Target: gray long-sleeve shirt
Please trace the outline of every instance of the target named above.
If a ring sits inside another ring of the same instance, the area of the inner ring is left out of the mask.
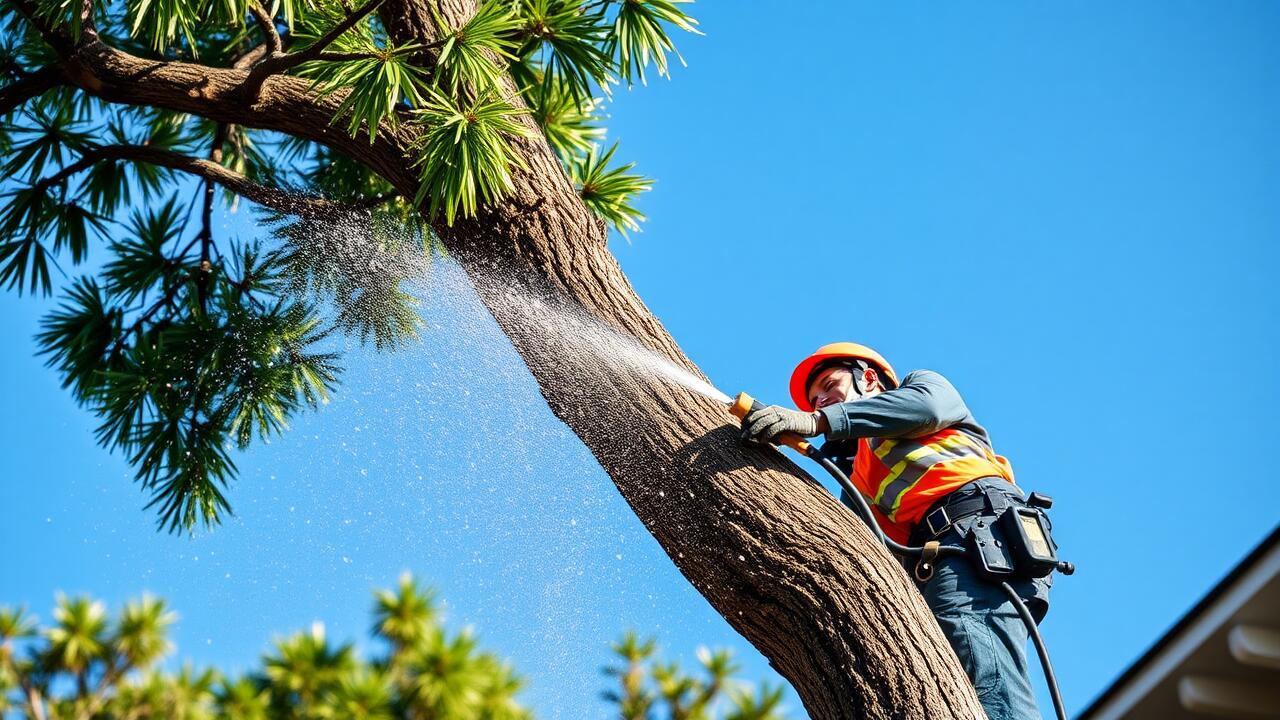
[[[989,448],[993,446],[985,429],[978,423],[953,385],[939,373],[928,370],[916,370],[906,376],[899,387],[871,397],[830,405],[820,410],[830,427],[825,437],[830,441],[853,439],[861,437],[897,437],[918,438],[952,426],[971,435]]]

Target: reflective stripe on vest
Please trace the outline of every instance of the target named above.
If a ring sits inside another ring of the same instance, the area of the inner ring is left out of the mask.
[[[943,431],[920,439],[929,441],[924,443],[904,438],[868,438],[868,446],[889,472],[880,482],[874,498],[875,504],[890,520],[894,520],[903,495],[927,473],[941,463],[960,458],[971,457],[989,460],[988,451],[979,443],[960,431]]]

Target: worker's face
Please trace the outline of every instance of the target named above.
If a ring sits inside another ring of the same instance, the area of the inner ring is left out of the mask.
[[[858,399],[876,394],[882,389],[874,370],[868,369],[860,372],[861,376],[855,376],[855,371],[846,367],[834,366],[824,370],[814,377],[808,388],[808,397],[815,410],[829,405]],[[859,386],[855,389],[855,381]]]

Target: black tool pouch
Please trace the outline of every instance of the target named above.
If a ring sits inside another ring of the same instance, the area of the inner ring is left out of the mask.
[[[1060,564],[1056,554],[1056,546],[1050,533],[1051,524],[1041,508],[1020,503],[1012,503],[998,511],[980,516],[973,523],[964,539],[964,547],[971,562],[980,575],[993,582],[1047,577]]]
[[[1045,513],[1039,507],[1015,505],[1008,508],[1000,517],[997,522],[1007,543],[1019,576],[1030,578],[1046,577],[1058,567],[1059,562],[1056,552],[1056,545],[1050,533],[1051,525]]]
[[[970,561],[981,577],[992,582],[1006,581],[1014,577],[1015,565],[1008,547],[997,528],[998,518],[1008,514],[1007,510],[999,516],[984,514],[975,520],[963,538],[963,545]]]

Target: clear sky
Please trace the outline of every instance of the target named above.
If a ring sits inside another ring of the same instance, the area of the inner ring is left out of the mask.
[[[651,219],[641,235],[611,245],[641,296],[719,388],[782,403],[788,371],[807,351],[844,338],[874,345],[902,371],[928,367],[951,378],[1027,488],[1051,494],[1061,551],[1080,571],[1057,581],[1045,631],[1070,711],[1079,711],[1277,523],[1280,489],[1265,461],[1280,390],[1275,359],[1280,298],[1271,275],[1280,253],[1280,5],[1271,2],[773,3],[738,1],[694,5],[707,35],[678,39],[690,66],[612,103],[611,135],[657,184],[641,205]],[[157,535],[126,463],[94,445],[93,423],[33,355],[32,335],[49,302],[0,294],[3,459],[0,463],[0,603],[23,603],[47,620],[55,590],[93,593],[113,605],[147,590],[168,597],[179,612],[179,656],[234,669],[251,665],[272,635],[324,620],[335,639],[364,640],[372,588],[390,586],[403,568],[416,572],[447,601],[450,626],[474,625],[486,645],[511,658],[530,681],[524,698],[543,717],[601,717],[607,642],[629,627],[653,635],[689,665],[698,644],[735,647],[752,679],[771,676],[765,663],[686,583],[633,516],[580,442],[551,416],[518,359],[449,268],[441,266],[422,292],[433,330],[421,345],[394,356],[352,353],[341,391],[322,412],[301,416],[284,438],[236,457],[242,473],[230,496],[238,517],[192,539]],[[243,213],[224,219],[229,232],[255,233]]]

